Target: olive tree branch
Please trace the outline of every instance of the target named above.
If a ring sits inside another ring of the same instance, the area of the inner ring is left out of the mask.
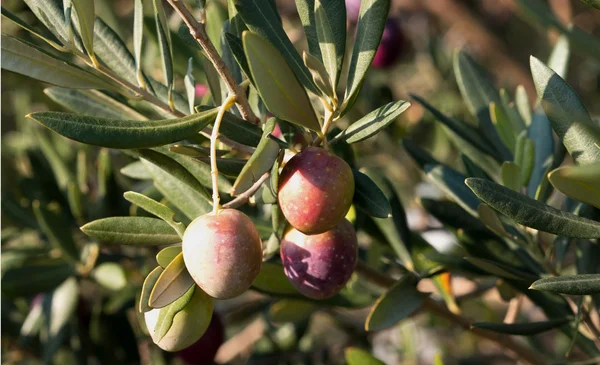
[[[420,308],[415,314],[420,312],[425,311],[443,318],[476,335],[496,343],[501,346],[510,350],[518,356],[529,363],[535,365],[542,365],[547,363],[545,359],[529,349],[521,345],[508,336],[499,334],[483,329],[471,327],[471,322],[463,316],[453,313],[445,307],[427,296],[424,300]],[[359,261],[357,265],[356,272],[371,282],[383,288],[389,288],[396,283],[396,280],[374,269]]]
[[[268,179],[270,175],[270,171],[265,172],[251,187],[242,193],[238,195],[235,199],[223,205],[223,208],[229,208],[231,209],[239,207],[245,204],[257,191],[264,182]]]
[[[197,21],[186,6],[181,0],[168,0],[169,3],[180,16],[188,28],[192,36],[202,48],[209,59],[224,82],[230,94],[236,97],[238,108],[244,119],[254,124],[259,124],[260,120],[256,117],[251,108],[242,87],[236,83],[230,71],[208,37],[203,23]]]
[[[221,122],[225,112],[235,104],[236,96],[231,93],[226,99],[220,107],[213,126],[210,142],[210,152],[211,174],[212,178],[213,200],[213,214],[217,214],[221,208],[219,203],[220,199],[218,188],[218,172],[217,163],[216,146]]]

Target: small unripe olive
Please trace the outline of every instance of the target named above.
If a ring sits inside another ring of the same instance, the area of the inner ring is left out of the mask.
[[[199,340],[190,346],[182,350],[178,353],[179,357],[188,365],[211,365],[219,348],[222,344],[224,340],[224,328],[218,312],[214,312],[210,323],[206,331]]]
[[[216,214],[210,213],[196,218],[187,228],[184,234],[182,247],[185,264],[187,269],[194,280],[206,293],[215,298],[226,299],[240,295],[248,289],[260,271],[262,260],[262,246],[258,231],[249,217],[240,211],[232,209],[225,209]]]
[[[313,235],[306,235],[291,227],[285,232],[281,242],[280,253],[286,276],[300,293],[310,298],[317,299],[323,299],[331,297],[341,290],[351,276],[356,266],[357,260],[357,239],[355,231],[351,223],[344,219],[334,228],[324,233]]]
[[[309,147],[290,159],[282,170],[279,181],[278,201],[282,212],[289,223],[298,230],[307,234],[316,234],[325,232],[336,226],[344,217],[352,203],[355,185],[351,168],[344,160],[321,148],[315,147]]]

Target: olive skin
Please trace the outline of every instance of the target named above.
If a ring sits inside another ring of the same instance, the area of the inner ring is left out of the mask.
[[[211,321],[206,331],[199,340],[190,346],[178,352],[178,356],[188,365],[209,365],[213,363],[217,351],[224,341],[224,329],[223,324],[217,312],[213,312]]]
[[[228,299],[238,296],[247,290],[260,271],[263,256],[261,240],[258,231],[249,217],[240,211],[233,209],[225,209],[216,214],[209,213],[195,219],[187,228],[184,234],[182,248],[185,265],[195,282],[210,296],[219,299]]]
[[[397,22],[393,19],[389,18],[386,23],[381,41],[378,47],[372,63],[372,67],[378,69],[384,69],[393,65],[405,50],[406,46],[406,40]]]
[[[357,264],[358,250],[356,233],[351,223],[345,219],[333,229],[319,235],[306,235],[291,227],[283,235],[280,248],[280,254],[286,276],[298,291],[305,296],[314,299],[324,299],[332,297],[342,289],[351,276]]]
[[[315,147],[308,147],[290,159],[282,170],[279,180],[278,201],[283,214],[292,227],[306,234],[317,234],[325,232],[333,228],[342,220],[352,204],[355,186],[353,175],[350,166],[342,159],[321,148]]]

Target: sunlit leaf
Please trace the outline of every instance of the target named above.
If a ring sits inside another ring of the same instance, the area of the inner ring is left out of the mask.
[[[385,365],[385,363],[376,358],[370,354],[366,351],[355,347],[350,347],[345,350],[345,359],[348,365]]]
[[[162,308],[172,303],[186,293],[191,286],[194,285],[194,281],[188,272],[183,259],[183,253],[179,253],[168,265],[161,274],[154,286],[149,299],[149,305],[154,308]]]
[[[581,275],[549,277],[543,278],[536,281],[531,285],[530,289],[573,295],[587,295],[600,293],[600,274],[581,274]]]
[[[370,312],[365,323],[365,330],[370,331],[375,331],[384,329],[390,327],[415,312],[421,305],[425,296],[417,290],[413,278],[407,275],[401,279],[377,300]]]
[[[470,326],[474,328],[479,328],[488,330],[494,332],[513,335],[530,336],[545,332],[564,325],[570,322],[571,320],[567,318],[562,319],[553,319],[545,321],[524,323],[501,323],[479,322],[474,323]]]
[[[140,246],[153,245],[166,245],[181,242],[181,239],[175,230],[167,223],[160,219],[145,217],[110,217],[93,221],[81,227],[82,231],[89,236],[102,242],[107,243],[125,245],[136,245]]]
[[[410,107],[410,103],[402,100],[387,104],[371,112],[352,124],[346,129],[334,138],[331,142],[334,143],[338,140],[343,140],[349,144],[359,142],[371,137],[395,121],[398,116]]]
[[[548,176],[549,180],[555,188],[562,192],[566,195],[582,202],[590,204],[600,208],[600,164],[591,164],[593,165],[571,166],[566,166],[553,170]]]

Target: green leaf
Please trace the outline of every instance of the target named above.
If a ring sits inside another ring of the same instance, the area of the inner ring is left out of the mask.
[[[182,252],[182,246],[171,246],[163,249],[156,255],[156,260],[160,267],[165,268]]]
[[[591,164],[593,165],[571,166],[566,166],[553,170],[548,176],[549,180],[554,187],[566,195],[582,202],[590,204],[600,209],[600,164]]]
[[[355,191],[353,201],[356,207],[372,217],[381,218],[390,218],[392,214],[390,203],[385,195],[373,181],[368,176],[357,170],[352,170],[355,183]]]
[[[514,130],[508,115],[502,105],[491,102],[489,106],[490,118],[501,140],[506,147],[514,153],[514,148],[516,140],[515,134],[515,130]]]
[[[341,107],[343,111],[348,111],[356,99],[361,87],[364,78],[374,57],[382,37],[386,22],[390,6],[390,0],[363,0],[361,4],[355,39],[349,67],[347,84],[345,94],[344,101]]]
[[[269,319],[275,323],[300,323],[310,317],[310,316],[317,308],[315,304],[307,301],[292,299],[283,299],[277,301],[270,306],[268,311]]]
[[[79,292],[79,286],[76,277],[71,277],[66,280],[50,295],[45,296],[43,305],[45,321],[45,326],[47,330],[47,338],[44,345],[44,356],[47,360],[55,352],[65,339],[65,331],[70,324],[78,304]]]
[[[282,265],[269,262],[263,262],[261,266],[261,270],[252,284],[253,288],[266,293],[274,295],[297,295],[299,294],[295,288],[287,278],[285,275],[284,270]]]
[[[366,351],[355,347],[350,347],[345,350],[345,359],[348,365],[385,365],[385,363],[376,358],[370,354]]]
[[[567,74],[570,57],[570,46],[568,38],[564,35],[561,35],[557,40],[554,46],[551,54],[548,60],[548,66],[558,74],[561,78],[565,79]]]
[[[505,228],[501,221],[496,212],[484,203],[481,203],[478,207],[478,212],[480,220],[491,230],[497,234],[504,237],[507,233]]]
[[[39,201],[36,200],[31,204],[37,221],[40,228],[54,247],[59,248],[62,252],[76,262],[79,258],[79,251],[69,228],[70,223],[68,219],[62,214],[58,205],[55,205],[56,209],[50,210],[46,207],[42,207]]]
[[[210,211],[212,208],[208,194],[194,176],[180,164],[167,156],[163,155],[151,150],[146,150],[152,155],[159,156],[162,161],[159,165],[145,159],[141,160],[153,177],[154,185],[166,198],[186,215],[191,220]],[[204,189],[204,193],[200,192]]]
[[[195,114],[182,118],[150,121],[126,120],[92,117],[60,112],[40,112],[29,114],[28,117],[66,137],[83,143],[105,147],[123,149],[146,148],[164,145],[182,140],[194,135],[213,121],[217,113],[217,107],[206,112]]]
[[[171,42],[171,37],[165,12],[162,4],[162,0],[153,0],[155,22],[157,31],[159,48],[162,60],[163,70],[166,84],[168,88],[168,97],[169,103],[171,106],[171,97],[173,89],[173,54]]]
[[[506,161],[502,164],[501,170],[502,180],[503,185],[519,193],[521,189],[521,168],[516,164],[512,162]]]
[[[263,131],[258,127],[240,118],[229,112],[225,112],[219,131],[219,133],[224,135],[233,140],[244,145],[251,146],[256,146],[261,141]],[[195,109],[201,113],[211,109],[211,107],[205,106],[199,106]]]
[[[468,159],[470,163],[474,165],[476,169],[481,171],[495,181],[500,181],[501,178],[500,173],[501,168],[496,159],[490,155],[484,153],[470,143],[465,140],[444,124],[442,127],[448,138],[456,148],[459,151]],[[472,172],[467,168],[467,173]]]
[[[124,192],[125,199],[161,219],[167,223],[178,233],[182,238],[186,227],[181,223],[174,220],[175,213],[166,206],[142,194],[132,191]]]
[[[304,29],[304,32],[308,47],[308,53],[316,58],[320,61],[322,61],[321,52],[317,35],[315,15],[315,0],[295,0],[296,9]]]
[[[275,115],[280,118],[299,125],[318,131],[320,130],[320,126],[306,92],[297,81],[296,77],[278,50],[266,40],[257,34],[246,31],[243,35],[243,45],[255,85],[268,109]]]
[[[146,120],[147,118],[128,106],[101,92],[96,90],[79,90],[56,87],[45,88],[43,92],[55,102],[65,108],[78,114],[86,115],[92,117],[97,117],[117,119]]]
[[[529,101],[529,97],[525,88],[523,85],[518,85],[516,89],[515,96],[515,104],[518,112],[522,119],[525,123],[528,128],[531,125],[532,117],[532,110]]]
[[[237,178],[243,169],[246,165],[248,161],[244,159],[228,158],[217,158],[217,166],[219,173],[232,178]],[[210,168],[210,158],[206,157],[207,158],[199,158],[199,162],[200,161]],[[228,193],[232,193],[229,190]]]
[[[467,187],[464,182],[466,177],[455,170],[443,165],[429,165],[425,165],[425,170],[429,179],[439,188],[459,204],[464,209],[472,215],[477,217],[477,208],[479,204],[479,200],[477,198]]]
[[[312,80],[309,72],[304,65],[300,56],[286,34],[275,8],[270,6],[265,6],[265,1],[253,0],[235,0],[235,6],[250,31],[251,31],[270,43],[271,47],[275,47],[278,60],[282,58],[291,68],[290,73],[295,76],[303,87],[316,94],[318,92]],[[254,70],[252,72],[254,82],[260,82]],[[272,54],[263,54],[264,57],[270,58]],[[289,78],[284,78],[285,82],[291,82]],[[252,62],[248,56],[248,61],[252,67]]]
[[[172,303],[186,293],[190,287],[194,285],[194,281],[188,272],[183,259],[183,253],[181,252],[171,261],[161,274],[154,286],[149,299],[149,305],[154,308],[162,308]]]
[[[194,108],[195,104],[195,79],[193,75],[193,58],[190,57],[188,60],[188,69],[184,79],[184,83],[187,97],[189,105],[190,114],[193,114],[195,110]]]
[[[145,167],[141,161],[135,161],[121,168],[120,172],[124,175],[130,178],[140,180],[148,180],[152,179],[152,176]]]
[[[584,3],[597,9],[600,9],[600,0],[580,0]]]
[[[105,262],[95,267],[91,274],[92,278],[99,284],[103,287],[113,291],[117,291],[123,289],[127,284],[127,279],[126,274],[122,266],[116,263],[112,262]]]
[[[537,279],[537,277],[531,274],[524,272],[502,263],[490,260],[473,257],[465,257],[465,260],[484,271],[496,276],[503,278],[515,280],[524,281],[531,283]]]
[[[553,292],[556,293],[572,295],[588,295],[600,293],[600,274],[581,274],[581,275],[550,277],[543,278],[536,281],[530,286],[530,289]]]
[[[33,35],[39,38],[47,43],[57,50],[63,50],[64,48],[52,33],[48,32],[44,29],[42,30],[38,30],[34,28],[30,25],[25,22],[14,14],[5,8],[1,7],[1,14],[10,20],[23,29],[28,31]]]
[[[67,26],[65,20],[62,6],[62,2],[54,0],[23,0],[39,20],[64,44],[67,44],[69,39],[68,35],[70,31]],[[82,50],[80,42],[76,43],[78,50]]]
[[[479,128],[490,142],[496,152],[495,156],[501,161],[508,160],[512,160],[512,154],[502,142],[491,120],[490,115],[489,107],[492,102],[499,105],[501,102],[498,92],[489,81],[481,67],[465,52],[460,51],[455,54],[454,63],[454,70],[459,88],[465,102],[469,111],[479,122]]]
[[[263,136],[255,151],[250,158],[240,173],[233,186],[231,194],[234,196],[244,192],[254,184],[262,175],[271,170],[272,167],[276,160],[279,153],[279,145],[267,136],[271,134],[275,127],[277,119],[275,118],[270,118],[265,124]]]
[[[336,46],[333,31],[329,21],[328,16],[323,4],[320,0],[314,0],[315,23],[318,42],[319,42],[320,51],[322,62],[330,78],[329,81],[334,89],[337,83],[338,65],[338,58],[336,52]]]
[[[98,89],[115,89],[112,86],[100,78],[70,63],[56,58],[32,45],[2,33],[1,46],[1,64],[3,69],[21,74],[41,81],[60,86],[69,88]]]
[[[368,316],[365,323],[365,331],[378,331],[392,326],[401,320],[409,316],[420,307],[424,299],[425,295],[417,290],[413,277],[409,275],[405,275],[385,293],[377,299]]]
[[[252,76],[244,50],[242,40],[238,36],[228,33],[224,33],[225,38],[232,54],[239,66],[250,81],[254,83]]]
[[[143,7],[144,3],[144,0],[134,0],[134,13],[133,34],[134,56],[135,57],[136,73],[138,81],[138,85],[143,88],[145,87],[145,83],[143,74],[142,69],[142,59],[143,41],[144,19],[144,11]]]
[[[150,295],[158,279],[163,271],[163,267],[157,267],[151,271],[146,277],[143,283],[141,291],[139,304],[138,309],[140,313],[144,313],[149,311],[153,309],[153,308],[149,306],[149,301]]]
[[[569,318],[564,318],[560,319],[551,319],[546,321],[523,323],[500,323],[480,322],[474,323],[470,326],[473,328],[478,328],[488,330],[494,332],[512,335],[530,336],[542,333],[567,324],[571,321]]]
[[[600,238],[600,223],[570,213],[564,212],[531,198],[513,191],[498,184],[487,180],[475,178],[469,178],[465,182],[468,187],[482,200],[494,209],[502,213],[512,219],[516,222],[535,229],[559,235],[576,238]]]
[[[331,79],[324,65],[315,57],[303,51],[303,59],[304,63],[311,73],[314,82],[317,87],[321,92],[322,95],[328,97],[332,99],[335,97],[335,94]]]
[[[84,233],[92,238],[105,243],[124,245],[152,246],[173,244],[181,242],[181,239],[177,233],[170,225],[160,219],[145,217],[110,217],[93,221],[81,227],[81,229]]]
[[[586,109],[575,92],[561,77],[535,57],[531,57],[530,64],[535,86],[543,108],[551,123],[552,127],[576,162],[581,164],[594,163],[600,162],[600,149],[596,145],[600,140],[600,127],[592,121]]]
[[[79,31],[84,46],[90,58],[94,64],[98,63],[95,56],[93,48],[94,31],[95,13],[94,0],[71,0],[76,12],[79,26]]]
[[[51,168],[58,187],[62,190],[66,190],[68,184],[72,179],[72,175],[66,162],[62,156],[58,153],[56,144],[54,144],[46,130],[42,130],[38,128],[32,130],[33,134],[36,138],[40,148]]]
[[[362,141],[371,137],[395,121],[398,116],[410,107],[410,103],[405,101],[400,100],[395,102],[389,103],[371,112],[357,121],[353,123],[346,129],[335,137],[331,142],[332,143],[340,139],[350,144]]]
[[[75,267],[61,259],[50,259],[39,262],[27,262],[17,267],[13,267],[6,270],[2,277],[2,292],[10,297],[31,296],[37,294],[51,291],[75,273]]]
[[[222,29],[220,37],[221,51],[223,60],[228,69],[231,71],[234,81],[239,85],[243,80],[242,70],[240,66],[237,62],[236,57],[233,53],[227,39],[227,35],[231,30],[231,25],[229,20],[225,20]],[[243,45],[242,47],[242,53],[243,51]]]

